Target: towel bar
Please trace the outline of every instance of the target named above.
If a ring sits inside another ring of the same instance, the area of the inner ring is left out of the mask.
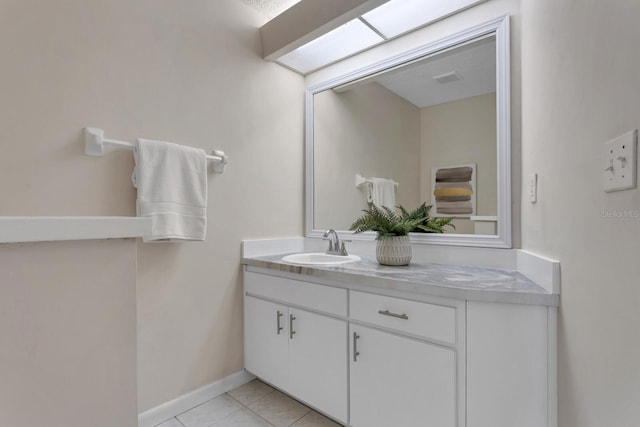
[[[372,182],[370,178],[365,178],[361,175],[360,174],[356,174],[355,179],[355,187],[358,188],[362,185],[369,182]],[[399,183],[392,180],[391,181],[393,182],[394,186],[398,187]]]
[[[104,144],[109,145],[130,150],[134,150],[135,144],[129,142],[112,139],[104,137],[104,131],[98,128],[88,127],[85,130],[85,154],[91,156],[101,156],[104,154],[103,150]],[[206,155],[208,161],[212,161],[212,168],[214,172],[222,173],[226,164],[228,163],[228,158],[223,151],[213,150],[212,155]]]

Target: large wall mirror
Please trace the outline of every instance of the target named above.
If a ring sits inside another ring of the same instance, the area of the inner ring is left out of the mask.
[[[411,237],[413,243],[492,247],[511,247],[510,171],[509,33],[508,15],[351,72],[308,88],[306,99],[306,231],[308,237],[319,237],[326,229],[333,228],[356,239],[374,239],[375,233],[353,234],[347,230],[368,203],[401,205],[408,209],[414,209],[424,202],[432,206],[431,215],[452,217],[455,228],[443,234],[414,233]]]

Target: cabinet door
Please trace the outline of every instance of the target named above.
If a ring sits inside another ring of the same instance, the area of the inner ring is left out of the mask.
[[[248,371],[270,383],[282,388],[287,388],[288,342],[288,315],[286,306],[280,305],[249,296],[245,296],[244,352],[245,356],[245,367]]]
[[[347,422],[347,326],[346,321],[332,318],[302,310],[289,308],[291,332],[289,343],[290,391],[296,397],[345,423]]]
[[[390,426],[403,427],[456,427],[456,399],[455,352],[449,349],[361,326],[350,325],[350,378],[351,426],[356,427],[386,427]]]

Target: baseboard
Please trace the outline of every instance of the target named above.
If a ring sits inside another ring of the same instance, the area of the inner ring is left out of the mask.
[[[255,377],[246,371],[242,370],[201,388],[191,392],[139,414],[138,419],[138,427],[153,427],[226,392],[233,389],[254,379]]]

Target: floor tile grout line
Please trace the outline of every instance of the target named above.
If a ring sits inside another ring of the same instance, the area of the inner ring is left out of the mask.
[[[228,415],[217,421],[209,426],[207,427],[215,427],[215,426],[220,424],[225,420],[236,414],[242,410],[243,406],[241,404],[241,407],[228,414]]]
[[[251,413],[258,417],[260,419],[264,421],[271,427],[276,427],[266,419],[259,414],[252,410],[249,406],[244,404],[230,395],[229,395],[231,398],[235,400]],[[272,393],[276,389],[273,389],[267,393],[259,398],[250,403],[251,404],[252,404]]]
[[[288,427],[290,427],[292,426],[306,416],[310,413],[311,413],[312,409],[304,405],[308,410],[300,417],[290,424],[289,425]]]
[[[303,418],[310,414],[314,410],[295,399],[279,390],[275,388],[271,390],[252,402],[246,405],[235,398],[227,392],[230,397],[237,401],[242,405],[248,410],[269,424],[269,426],[275,427],[275,425],[270,422],[265,418],[258,413],[253,410],[248,406],[266,397],[276,391],[280,391],[282,394],[299,403],[308,410],[301,416],[290,423],[287,427],[291,427],[292,426]],[[210,427],[216,427],[215,426]]]
[[[266,423],[270,427],[276,427],[275,425],[258,413],[248,406],[250,406],[272,394],[279,389],[273,388],[272,389],[254,400],[246,404],[242,402],[237,398],[230,394],[233,390],[228,391],[199,404],[173,417],[181,427],[187,427],[178,417],[200,406],[217,399],[224,395],[241,406],[223,418],[210,425],[209,427],[215,427],[232,416],[245,409],[250,413]],[[299,417],[287,425],[287,427],[293,427],[294,425],[314,411],[313,409],[295,399],[291,399],[299,403],[306,408],[306,411]],[[292,398],[285,393],[282,394],[290,398]]]
[[[185,427],[187,427],[176,417],[178,416],[175,416],[171,418],[164,421],[159,424],[158,424],[153,427],[159,427],[168,422],[175,419],[175,420],[180,426]]]
[[[301,402],[280,390],[273,387],[272,386],[272,390],[267,393],[259,398],[250,404],[252,404],[266,397],[276,391],[280,392],[280,393],[307,408],[307,412],[306,412],[300,417],[292,422],[286,427],[290,427],[294,424],[299,421],[314,410]],[[261,416],[256,412],[247,406],[250,411],[266,421],[269,425],[274,426],[270,422]],[[263,384],[269,385],[267,384],[263,382]]]
[[[271,427],[275,427],[275,425],[270,422],[265,418],[263,417],[259,414],[255,412],[249,408],[247,406],[247,410],[251,412],[251,413],[255,415],[259,418],[264,421]]]
[[[228,394],[227,393],[223,393],[219,395],[218,395],[199,404],[180,413],[175,416],[174,416],[182,425],[186,427],[178,418],[179,416],[183,415],[188,412],[192,411],[192,410],[201,406],[220,397],[224,394]]]
[[[242,405],[248,408],[249,406],[250,405],[264,398],[269,395],[275,391],[275,389],[272,389],[272,390],[266,393],[248,404],[245,404],[238,399],[233,396],[228,392],[224,393],[230,396],[228,397],[230,397]]]
[[[206,401],[194,407],[179,414],[174,417],[183,427],[187,426],[179,420],[178,417],[200,406],[217,399],[225,395],[230,398],[234,401],[238,403],[241,407],[245,406],[240,402],[235,399],[226,392],[225,392]],[[238,408],[223,418],[208,426],[209,427],[214,427],[222,421],[241,410],[242,409]]]

